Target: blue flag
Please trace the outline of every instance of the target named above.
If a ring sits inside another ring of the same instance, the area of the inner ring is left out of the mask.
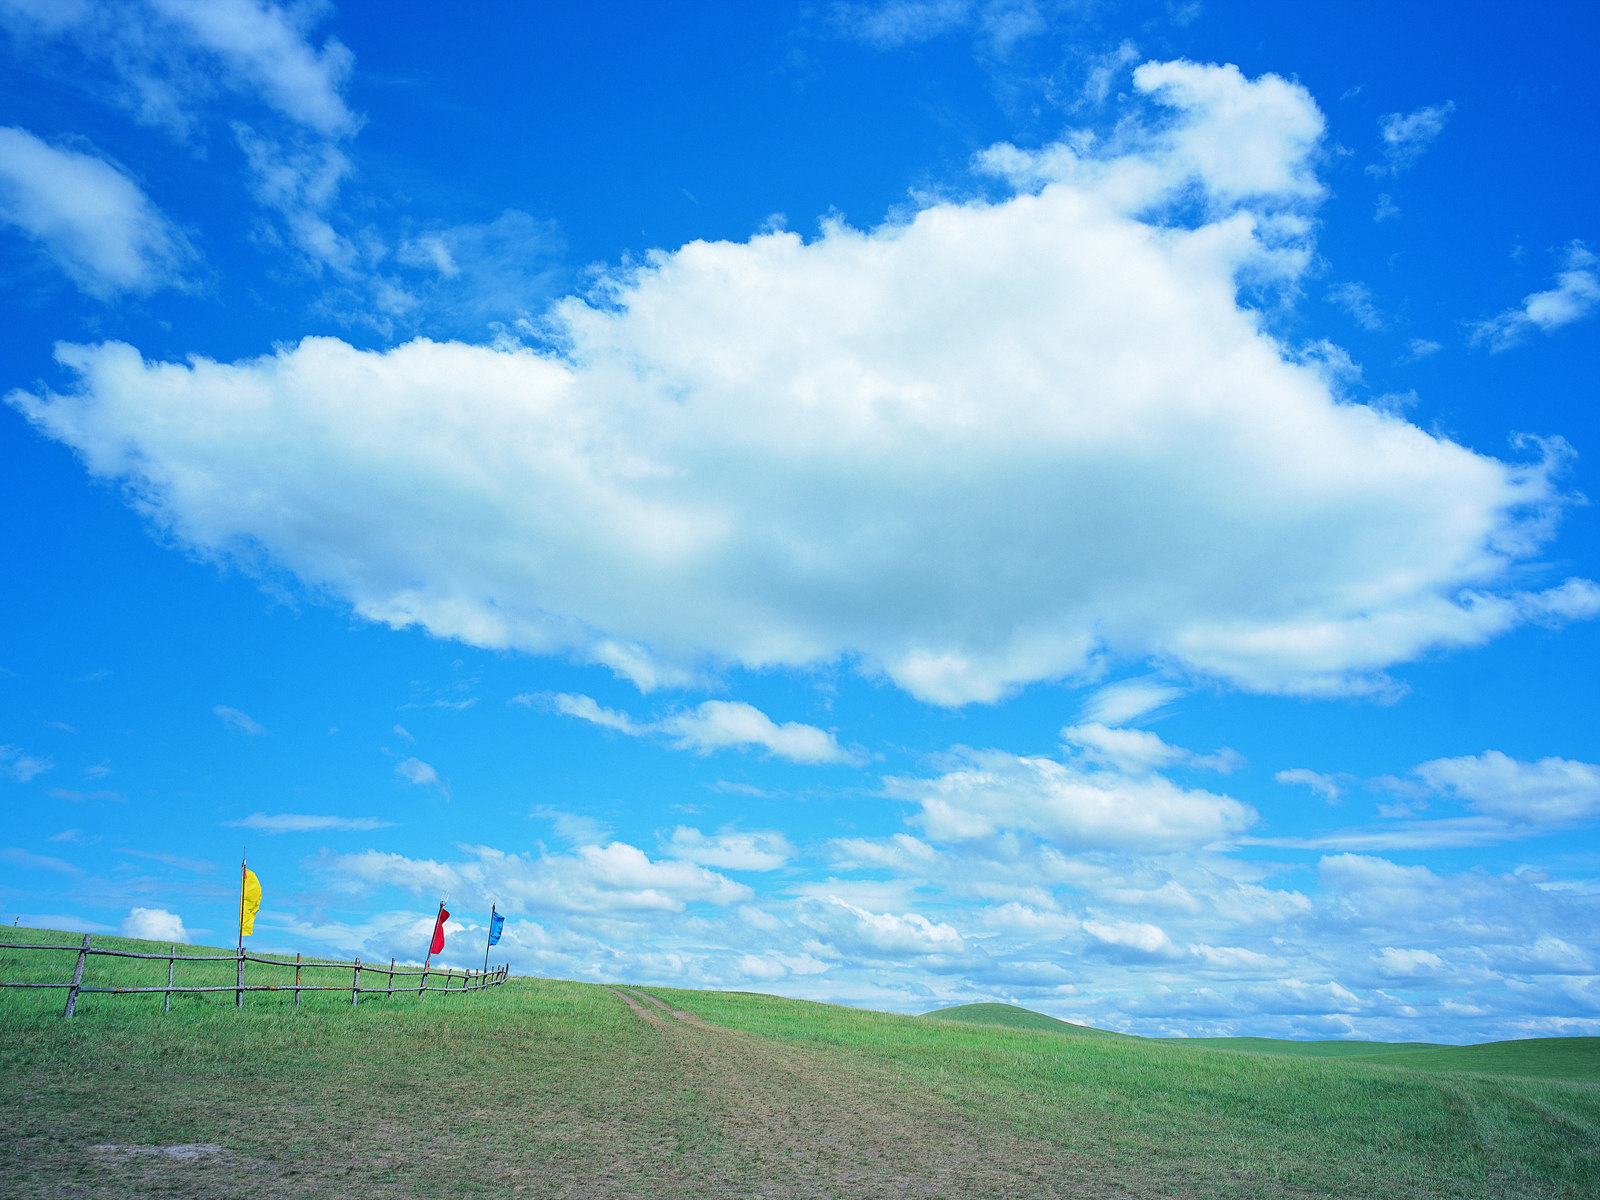
[[[496,945],[500,939],[505,917],[493,910],[488,942],[489,946]]]

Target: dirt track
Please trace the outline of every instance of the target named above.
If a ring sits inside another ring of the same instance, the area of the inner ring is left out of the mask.
[[[776,1043],[710,1025],[637,988],[611,988],[639,1018],[654,1027],[683,1072],[697,1080],[720,1130],[731,1142],[742,1176],[705,1195],[768,1197],[1047,1197],[1098,1198],[1132,1196],[1142,1192],[1086,1178],[1083,1166],[1048,1146],[978,1129],[948,1104],[896,1088],[892,1082],[828,1069],[810,1056]]]

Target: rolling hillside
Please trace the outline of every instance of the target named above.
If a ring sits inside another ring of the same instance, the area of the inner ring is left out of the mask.
[[[1388,1043],[1344,1040],[1304,1041],[1247,1037],[1178,1039],[1129,1039],[1155,1042],[1179,1048],[1368,1062],[1432,1072],[1463,1072],[1600,1083],[1600,1038],[1578,1037],[1528,1039],[1459,1046],[1425,1043]],[[1079,1036],[1122,1038],[1129,1036],[1067,1022],[1018,1006],[994,1002],[951,1007],[922,1014],[927,1018]]]
[[[285,995],[255,994],[236,1012],[231,994],[179,997],[166,1015],[159,996],[86,996],[72,1021],[60,1019],[60,992],[0,991],[0,1147],[6,1197],[429,1196],[474,1192],[530,1198],[663,1197],[1076,1197],[1335,1197],[1346,1200],[1590,1197],[1600,1193],[1600,1084],[1443,1070],[1423,1058],[1405,1065],[1111,1036],[1024,1012],[979,1011],[980,1021],[902,1016],[758,995],[519,979],[479,994],[377,997],[356,1008],[327,992],[294,1010]],[[0,951],[0,979],[28,970],[22,953]]]

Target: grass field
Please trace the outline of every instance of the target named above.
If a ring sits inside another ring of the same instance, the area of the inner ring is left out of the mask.
[[[0,1192],[9,1197],[435,1195],[470,1193],[535,1197],[1436,1197],[1592,1197],[1600,1194],[1600,1086],[1592,1078],[1551,1078],[1565,1061],[1593,1062],[1593,1039],[1362,1052],[1360,1057],[1272,1050],[1293,1043],[1156,1041],[1116,1036],[986,1005],[988,1020],[906,1017],[741,993],[611,988],[522,978],[475,994],[381,997],[351,1008],[347,993],[312,994],[297,1012],[281,994],[256,993],[236,1012],[231,993],[179,1001],[163,1016],[160,997],[85,995],[73,1020],[60,1020],[61,994],[0,991]],[[25,954],[0,951],[0,978],[19,979]]]

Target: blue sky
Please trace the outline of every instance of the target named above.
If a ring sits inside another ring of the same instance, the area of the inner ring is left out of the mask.
[[[1566,8],[1203,5],[914,0],[875,4],[479,6],[443,21],[429,6],[178,0],[0,0],[1,481],[7,587],[0,592],[0,911],[31,925],[230,942],[241,847],[264,883],[258,946],[419,959],[441,893],[453,912],[445,961],[479,963],[490,903],[508,914],[503,953],[520,973],[760,990],[903,1011],[996,999],[1127,1032],[1464,1040],[1600,1032],[1600,772],[1595,390],[1600,276],[1591,18]]]

